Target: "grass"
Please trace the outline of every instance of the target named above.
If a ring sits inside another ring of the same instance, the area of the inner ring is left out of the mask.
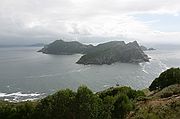
[[[153,94],[146,89],[142,90],[144,91],[144,93],[149,96],[147,96],[137,101],[136,106],[135,105],[136,109],[129,115],[128,115],[127,119],[180,119],[180,86],[179,84],[175,84],[167,87]]]

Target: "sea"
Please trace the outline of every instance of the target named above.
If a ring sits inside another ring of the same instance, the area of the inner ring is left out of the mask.
[[[78,87],[84,85],[91,89],[94,93],[95,92],[101,91],[110,87],[114,87],[118,84],[121,86],[129,86],[134,89],[139,90],[143,89],[148,88],[154,79],[159,76],[159,74],[169,68],[174,67],[180,67],[180,49],[166,50],[160,50],[146,51],[145,53],[151,58],[149,62],[142,63],[138,64],[122,63],[115,63],[111,65],[87,65],[75,64],[82,55],[83,54],[65,55],[54,55],[44,54],[37,51],[42,47],[4,47],[0,49],[0,100],[11,101],[16,102],[30,100],[34,100],[42,98],[46,96],[54,93],[59,90],[68,88],[76,91]]]

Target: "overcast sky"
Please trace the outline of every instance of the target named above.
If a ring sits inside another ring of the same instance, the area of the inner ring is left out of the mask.
[[[44,42],[45,43],[61,38],[65,38],[69,40],[78,40],[82,42],[104,42],[110,40],[123,40],[127,41],[136,40],[141,43],[169,43],[180,44],[180,0],[0,0],[0,44],[24,44]]]

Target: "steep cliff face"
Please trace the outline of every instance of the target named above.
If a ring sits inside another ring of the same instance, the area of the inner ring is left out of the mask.
[[[136,63],[145,62],[149,61],[149,60],[148,56],[144,53],[136,41],[126,44],[122,41],[114,41],[110,42],[98,45],[99,46],[96,46],[86,54],[80,58],[80,60],[76,63],[81,64],[86,64],[84,65],[91,64],[97,64],[99,65],[104,64],[111,64],[115,62],[132,63]]]
[[[83,54],[87,52],[88,50],[89,49],[93,47],[92,45],[85,45],[80,43],[76,41],[66,42],[62,40],[57,40],[52,43],[48,45],[44,46],[44,48],[43,48],[38,52],[46,53],[44,54],[49,54],[64,55],[69,55],[78,53],[82,53]]]

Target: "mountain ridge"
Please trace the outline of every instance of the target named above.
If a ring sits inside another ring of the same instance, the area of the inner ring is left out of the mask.
[[[116,62],[129,63],[133,63],[148,62],[149,60],[148,56],[144,53],[137,42],[137,41],[132,42],[125,44],[125,42],[121,41],[111,42],[113,41],[109,42],[95,46],[93,51],[89,52],[81,57],[77,62],[79,64],[86,64],[84,65],[92,64],[96,64],[100,65],[105,64],[111,64]],[[107,46],[108,44],[108,48]]]

